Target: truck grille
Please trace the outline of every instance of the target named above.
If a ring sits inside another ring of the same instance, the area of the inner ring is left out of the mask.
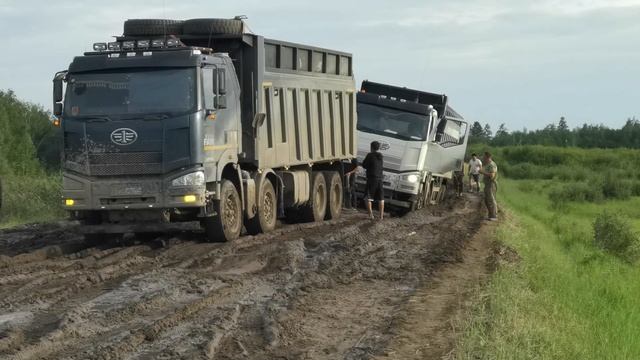
[[[88,155],[88,169],[85,164],[68,161],[66,163],[67,168],[94,176],[103,176],[160,174],[163,170],[162,157],[162,152],[134,152],[130,153],[93,153]]]
[[[158,164],[162,164],[162,153],[158,152],[139,152],[135,153],[111,153],[89,154],[89,163],[93,165],[130,164],[148,164],[146,163]]]
[[[159,174],[162,173],[162,163],[157,164],[120,164],[98,165],[90,165],[90,175],[97,176],[133,175]]]

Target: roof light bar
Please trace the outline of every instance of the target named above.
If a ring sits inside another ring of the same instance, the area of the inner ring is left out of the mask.
[[[137,43],[137,48],[141,49],[145,49],[149,48],[150,44],[150,40],[138,40]]]
[[[162,39],[154,39],[153,41],[152,39],[151,46],[153,48],[161,48],[165,46],[164,40]]]
[[[133,41],[124,41],[122,44],[122,49],[127,50],[131,50],[135,48],[135,42]]]
[[[172,39],[167,39],[166,44],[167,47],[176,47],[180,46],[180,40],[175,38],[170,38]]]
[[[109,42],[108,45],[108,50],[111,51],[119,51],[121,48],[121,44],[118,42]]]
[[[102,52],[107,50],[107,44],[105,43],[94,43],[93,46],[94,51]]]

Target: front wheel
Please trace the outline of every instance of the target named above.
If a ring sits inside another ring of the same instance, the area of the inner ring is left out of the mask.
[[[242,212],[241,199],[235,186],[231,181],[224,179],[221,185],[221,195],[219,200],[214,200],[214,208],[216,215],[211,217],[207,217],[202,220],[206,235],[208,241],[215,242],[224,242],[233,240],[239,237],[242,227]]]

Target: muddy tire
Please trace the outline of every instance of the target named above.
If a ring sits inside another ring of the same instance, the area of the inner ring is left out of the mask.
[[[215,216],[203,218],[202,222],[205,232],[207,240],[211,242],[227,242],[238,238],[242,228],[242,210],[241,199],[235,186],[231,181],[224,179],[221,185],[221,200],[214,200]]]
[[[327,186],[327,208],[325,216],[325,220],[337,219],[340,217],[342,210],[343,198],[343,194],[344,196],[342,182],[338,172],[332,171],[323,172]]]
[[[124,22],[124,30],[123,32],[124,36],[142,36],[165,35],[181,35],[183,31],[183,21],[178,20],[160,19],[129,19]]]
[[[438,195],[438,204],[442,203],[445,200],[447,192],[447,186],[446,184],[442,184],[440,188],[440,191]]]
[[[414,205],[414,209],[412,210],[419,210],[424,208],[429,205],[431,194],[431,182],[429,181],[424,183]]]
[[[272,182],[265,178],[262,182],[258,198],[258,207],[257,214],[251,219],[246,219],[245,226],[249,234],[254,235],[261,233],[266,233],[275,229],[277,217],[277,197]]]
[[[184,21],[183,32],[184,34],[193,35],[205,35],[228,34],[238,35],[243,33],[243,24],[241,20],[229,19],[203,18],[205,19],[192,19]]]
[[[322,172],[314,172],[312,175],[312,182],[310,198],[307,204],[302,208],[303,212],[303,220],[306,222],[319,222],[324,220],[327,208],[327,190],[325,178]]]

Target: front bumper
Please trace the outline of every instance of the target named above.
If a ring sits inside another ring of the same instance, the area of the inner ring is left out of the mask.
[[[202,169],[194,168],[188,170],[161,176],[96,177],[91,178],[79,176],[73,173],[65,172],[63,176],[62,204],[68,210],[76,211],[89,210],[155,209],[180,208],[193,208],[204,207],[206,200],[206,186],[191,186],[171,187],[171,181],[177,177]]]
[[[409,209],[416,200],[419,192],[420,181],[414,182],[410,182],[404,179],[404,173],[399,174],[385,171],[383,174],[383,183],[385,204],[397,207],[405,208]],[[357,174],[356,183],[356,192],[362,195],[366,192],[366,179],[362,171]],[[409,174],[414,174],[413,172]]]

